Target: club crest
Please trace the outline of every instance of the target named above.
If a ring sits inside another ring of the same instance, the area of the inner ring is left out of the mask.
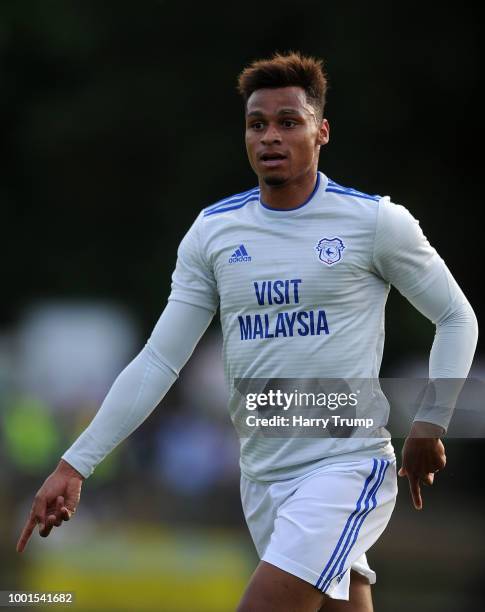
[[[332,238],[322,238],[318,243],[315,248],[319,255],[319,260],[329,266],[330,266],[338,262],[342,259],[342,251],[346,248],[342,240],[337,237]]]

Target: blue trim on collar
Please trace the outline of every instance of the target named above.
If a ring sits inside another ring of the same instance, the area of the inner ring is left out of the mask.
[[[312,192],[305,201],[301,204],[295,207],[289,208],[274,208],[267,205],[263,202],[260,197],[260,203],[265,209],[270,210],[276,212],[289,212],[297,210],[308,204],[311,201],[318,189],[320,184],[320,179],[321,177],[320,172],[317,171],[317,178],[315,186]]]

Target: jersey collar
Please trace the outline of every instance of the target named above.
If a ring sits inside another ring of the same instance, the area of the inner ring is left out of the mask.
[[[289,209],[276,209],[268,206],[259,198],[259,207],[262,213],[266,216],[274,218],[285,218],[299,215],[307,210],[314,205],[319,193],[324,193],[328,183],[328,179],[322,172],[318,171],[315,186],[312,192],[304,202],[293,208]]]

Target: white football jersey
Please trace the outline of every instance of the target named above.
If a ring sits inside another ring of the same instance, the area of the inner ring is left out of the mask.
[[[170,299],[214,310],[220,307],[225,371],[231,394],[229,408],[233,421],[241,418],[241,395],[237,383],[242,379],[286,379],[313,378],[378,379],[384,344],[384,309],[391,283],[408,298],[422,292],[446,266],[422,233],[418,223],[405,207],[391,203],[388,197],[373,196],[336,184],[319,171],[314,191],[305,203],[291,210],[278,210],[267,207],[260,199],[259,187],[227,198],[202,211],[180,244]],[[241,469],[244,475],[254,480],[272,480],[299,476],[311,466],[358,456],[394,456],[387,430],[382,437],[358,438],[303,437],[275,438],[254,430],[241,439]]]

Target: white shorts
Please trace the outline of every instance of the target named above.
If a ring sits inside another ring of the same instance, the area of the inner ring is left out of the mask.
[[[309,582],[331,598],[349,600],[350,568],[369,578],[370,585],[376,582],[375,572],[368,565],[365,553],[377,540],[387,525],[395,505],[397,493],[396,460],[376,457],[330,464],[306,475],[284,481],[270,482],[255,482],[241,476],[241,497],[245,517],[259,556],[263,560]]]

